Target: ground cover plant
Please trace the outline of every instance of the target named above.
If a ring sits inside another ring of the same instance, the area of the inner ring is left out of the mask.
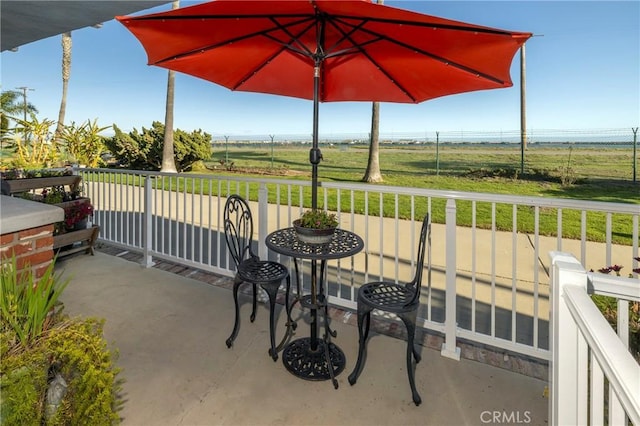
[[[118,411],[122,401],[118,395],[122,382],[116,377],[120,370],[114,366],[115,354],[110,351],[103,337],[104,321],[93,318],[71,318],[63,314],[61,305],[58,300],[69,281],[61,279],[61,274],[54,271],[54,260],[36,282],[33,270],[18,271],[15,256],[9,260],[5,259],[0,268],[0,419],[2,424],[13,425],[83,425],[88,424],[105,425],[118,424],[120,420]]]

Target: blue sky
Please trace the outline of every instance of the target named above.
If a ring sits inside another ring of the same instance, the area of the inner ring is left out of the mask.
[[[531,32],[535,35],[526,44],[527,128],[532,130],[628,128],[638,126],[640,119],[640,1],[465,1],[398,1],[386,0],[385,4],[452,19],[510,30]],[[100,126],[115,124],[123,130],[150,126],[151,121],[164,121],[167,70],[146,65],[146,54],[137,40],[120,24],[113,20],[105,23],[101,29],[88,28],[72,31],[73,48],[66,123],[97,119]],[[175,127],[189,131],[199,128],[215,135],[247,136],[254,135],[310,135],[312,130],[312,102],[273,95],[237,92],[182,74],[176,74]],[[414,105],[383,103],[381,107],[380,130],[383,135],[425,134],[435,132],[494,132],[518,130],[520,125],[520,97],[519,54],[512,63],[513,88],[468,93],[445,97]],[[57,119],[61,94],[61,54],[60,35],[23,46],[16,52],[1,53],[2,91],[28,86],[28,100],[38,108],[40,118]],[[369,131],[371,103],[321,103],[320,110],[320,137],[330,137],[345,134],[367,135]],[[171,9],[170,4],[150,11]]]

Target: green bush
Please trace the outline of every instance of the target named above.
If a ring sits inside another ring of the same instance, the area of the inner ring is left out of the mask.
[[[116,378],[120,370],[113,366],[113,356],[103,338],[103,321],[92,318],[86,319],[74,319],[64,318],[42,335],[29,350],[9,350],[7,339],[8,334],[3,332],[0,338],[3,351],[0,372],[0,414],[3,424],[12,425],[87,425],[109,425],[119,423],[118,409],[121,402],[118,396],[122,383]],[[56,374],[60,375],[67,384],[66,393],[53,415],[47,416],[47,411],[51,412],[46,400],[49,383]]]
[[[99,134],[111,127],[109,126],[103,127],[99,127],[95,118],[92,122],[88,120],[80,125],[76,125],[74,121],[70,125],[64,126],[59,138],[64,144],[67,151],[73,160],[88,167],[97,167],[103,164],[101,156],[105,150],[103,141],[104,137]]]
[[[3,425],[109,425],[119,423],[119,393],[122,383],[116,378],[120,370],[114,366],[114,355],[108,348],[103,336],[104,321],[93,318],[70,318],[62,314],[61,309],[55,310],[57,299],[67,283],[61,281],[60,276],[53,273],[54,262],[36,284],[32,272],[17,272],[15,258],[9,264],[3,264],[0,300],[2,311],[0,322],[0,418]],[[53,382],[59,382],[60,398],[51,400]]]
[[[114,124],[115,135],[104,140],[106,146],[121,165],[130,169],[139,170],[160,170],[162,165],[162,155],[164,140],[164,124],[155,121],[149,129],[143,127],[141,133],[136,129],[128,133],[124,133]],[[174,135],[174,144],[175,164],[178,172],[191,171],[194,163],[204,160],[209,160],[211,156],[211,135],[201,130],[197,130],[189,133],[176,128]]]

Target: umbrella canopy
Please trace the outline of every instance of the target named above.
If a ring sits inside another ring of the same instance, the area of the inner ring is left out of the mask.
[[[312,208],[317,206],[317,166],[321,157],[318,147],[318,103],[333,101],[370,101],[416,103],[451,94],[512,86],[509,70],[514,54],[532,34],[507,31],[450,20],[360,0],[215,0],[210,2],[160,13],[133,17],[117,17],[141,42],[148,56],[148,63],[195,76],[235,90],[274,94],[314,100],[313,143],[310,158],[313,168]]]

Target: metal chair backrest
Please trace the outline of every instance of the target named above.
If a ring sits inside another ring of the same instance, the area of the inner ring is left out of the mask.
[[[431,253],[430,255],[431,243],[431,226],[429,214],[427,213],[424,218],[421,230],[418,248],[418,256],[416,264],[415,274],[413,280],[408,285],[414,288],[415,292],[411,300],[405,305],[408,306],[418,302],[420,297],[425,258],[426,254],[426,248],[429,247],[428,276],[429,284],[430,286],[430,261]]]
[[[253,223],[252,216],[249,205],[243,198],[238,195],[232,195],[226,200],[224,211],[224,228],[226,241],[228,248],[237,268],[242,262],[248,259],[258,257],[253,253],[251,245],[253,234]]]

